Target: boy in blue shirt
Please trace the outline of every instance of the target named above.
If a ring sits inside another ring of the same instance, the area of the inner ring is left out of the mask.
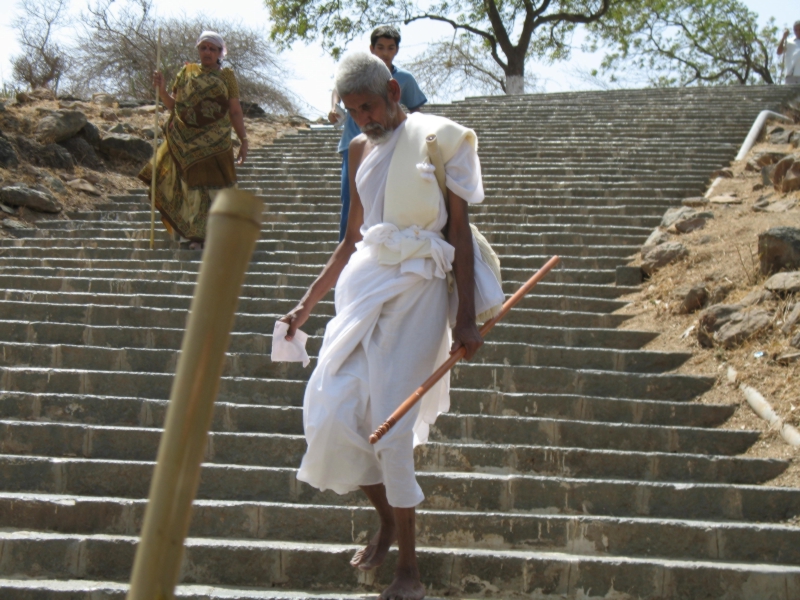
[[[385,25],[376,28],[371,35],[370,52],[381,59],[389,69],[394,79],[399,83],[401,91],[400,104],[404,106],[411,112],[416,112],[428,101],[411,73],[393,66],[393,59],[398,54],[401,37],[397,29],[391,26]],[[360,134],[361,130],[348,113],[344,118],[344,127],[338,150],[342,157],[341,186],[341,197],[342,207],[340,225],[339,242],[343,239],[348,219],[350,198],[348,161],[349,145],[352,139]],[[328,116],[330,123],[337,123],[342,117],[336,109],[340,101],[335,89],[332,94],[332,107]]]

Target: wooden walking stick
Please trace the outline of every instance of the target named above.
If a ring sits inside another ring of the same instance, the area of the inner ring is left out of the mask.
[[[155,209],[157,169],[158,138],[159,124],[159,106],[160,90],[156,85],[155,98],[154,125],[153,154],[153,160],[151,182],[151,219],[150,242],[150,249],[154,250],[155,232]],[[156,61],[156,71],[159,70],[161,59],[161,30],[159,27],[158,34]]]
[[[463,346],[454,353],[419,387],[415,390],[369,438],[371,444],[377,443],[425,394],[440,379],[464,356],[466,350]],[[521,288],[504,303],[498,314],[485,323],[479,330],[482,337],[485,338],[489,331],[555,266],[560,262],[559,256],[554,256],[533,275]]]
[[[201,465],[228,343],[242,284],[260,230],[263,202],[248,192],[226,189],[217,195],[209,214],[206,244],[175,376],[143,524],[141,538],[134,563],[128,600],[165,600],[173,598],[183,554],[183,546],[189,527],[192,503],[197,491]]]

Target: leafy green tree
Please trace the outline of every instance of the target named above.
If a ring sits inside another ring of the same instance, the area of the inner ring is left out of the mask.
[[[325,49],[338,59],[345,43],[378,24],[395,23],[409,23],[421,20],[430,20],[446,23],[461,37],[458,42],[473,51],[479,49],[499,66],[504,82],[501,88],[508,94],[523,93],[526,60],[532,56],[548,60],[558,60],[569,56],[571,35],[578,25],[596,22],[604,17],[612,5],[633,0],[438,0],[434,2],[411,0],[265,0],[273,18],[272,38],[285,46],[297,40],[308,41],[319,39]]]
[[[590,25],[591,51],[603,47],[609,50],[602,62],[599,73],[609,74],[612,80],[638,74],[644,76],[647,84],[656,86],[775,83],[779,74],[775,54],[778,30],[773,19],[764,27],[758,26],[758,15],[737,0],[645,0],[637,4],[614,4],[602,20]]]

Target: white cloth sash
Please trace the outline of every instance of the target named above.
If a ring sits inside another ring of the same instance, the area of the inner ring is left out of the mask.
[[[455,253],[454,247],[445,241],[441,233],[427,230],[416,226],[412,226],[401,231],[395,225],[383,222],[373,226],[363,232],[363,246],[378,246],[379,264],[389,266],[400,265],[400,273],[415,273],[427,279],[435,277],[444,279],[452,269]]]

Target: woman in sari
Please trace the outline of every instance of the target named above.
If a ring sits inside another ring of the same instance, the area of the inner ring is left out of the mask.
[[[226,52],[224,40],[216,32],[204,31],[195,44],[199,53],[200,64],[188,63],[178,72],[171,94],[167,92],[163,75],[158,71],[154,73],[153,81],[165,106],[171,111],[165,131],[165,141],[158,149],[156,160],[156,206],[168,231],[177,233],[194,249],[201,249],[205,238],[209,208],[218,190],[235,185],[236,181],[231,133],[233,127],[241,143],[236,164],[242,164],[247,156],[248,144],[235,76],[231,69],[220,67]],[[150,185],[152,174],[152,161],[139,172],[139,179]]]

